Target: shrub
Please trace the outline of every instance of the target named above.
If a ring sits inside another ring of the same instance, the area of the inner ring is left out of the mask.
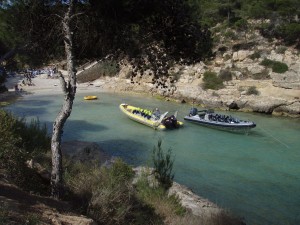
[[[5,169],[10,179],[21,188],[37,192],[48,192],[48,187],[35,172],[26,165],[26,161],[31,159],[42,152],[50,149],[50,139],[47,134],[46,128],[40,128],[40,123],[36,120],[34,120],[28,125],[24,119],[19,119],[10,114],[0,109],[0,167]]]
[[[235,32],[234,32],[230,30],[229,30],[224,33],[224,37],[227,39],[237,40],[238,38],[238,37]]]
[[[278,73],[283,73],[287,71],[288,70],[288,66],[284,63],[280,62],[267,59],[264,59],[260,64],[267,67],[272,68],[272,71]]]
[[[228,81],[232,80],[232,75],[231,71],[227,70],[221,70],[219,76],[219,78],[223,81]]]
[[[109,167],[99,167],[97,163],[91,164],[85,164],[79,163],[73,164],[71,163],[67,165],[64,176],[66,183],[72,192],[77,196],[77,200],[82,212],[86,214],[101,224],[124,224],[127,219],[132,217],[135,202],[134,201],[134,191],[131,182],[133,175],[133,170],[120,159],[116,159],[114,163]]]
[[[204,82],[202,87],[206,90],[207,89],[211,89],[216,90],[220,89],[224,87],[222,79],[218,77],[216,73],[210,71],[206,71],[204,74],[203,81]]]
[[[257,59],[261,57],[261,51],[255,51],[254,53],[249,56],[249,58],[253,60]]]
[[[173,171],[172,173],[173,167],[174,159],[172,159],[172,151],[173,150],[169,149],[166,154],[162,149],[161,147],[162,143],[162,140],[158,140],[157,147],[153,147],[152,158],[154,166],[155,176],[158,181],[159,181],[163,188],[168,189],[172,184],[174,176]]]
[[[250,86],[247,91],[246,94],[247,95],[258,95],[259,93],[255,86]]]
[[[287,71],[288,71],[288,66],[284,63],[279,62],[275,61],[273,64],[272,69],[273,72],[279,73],[283,73]]]
[[[252,42],[248,42],[238,43],[233,45],[232,48],[233,51],[244,50],[248,50],[256,46],[258,44],[254,41]]]
[[[241,19],[237,20],[234,24],[234,27],[238,30],[244,31],[242,30],[247,30],[248,26],[248,23],[246,19]]]
[[[266,58],[259,64],[267,67],[272,67],[273,63],[273,61],[269,59],[266,59]]]

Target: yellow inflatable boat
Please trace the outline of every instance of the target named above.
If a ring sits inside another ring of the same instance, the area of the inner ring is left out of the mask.
[[[84,100],[96,100],[97,98],[97,96],[86,96],[85,95]]]
[[[133,120],[158,130],[172,129],[181,127],[183,124],[182,122],[178,121],[174,115],[167,117],[166,116],[168,112],[164,112],[166,113],[160,115],[160,117],[156,117],[150,110],[143,109],[123,103],[119,105],[119,107],[122,112],[126,114],[129,118]]]

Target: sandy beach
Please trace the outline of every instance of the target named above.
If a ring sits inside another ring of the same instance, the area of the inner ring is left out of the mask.
[[[18,75],[8,77],[6,83],[5,81],[5,85],[8,89],[10,93],[15,93],[15,85],[18,85],[19,89],[22,89],[21,94],[23,93],[30,94],[42,94],[40,95],[49,94],[61,94],[63,93],[61,87],[60,82],[58,78],[48,78],[43,74],[35,76],[37,77],[32,78],[32,84],[34,85],[22,85],[23,75],[16,74]],[[91,83],[84,83],[78,84],[77,82],[77,93],[95,92],[95,93],[103,91],[103,86],[99,85],[95,85]]]

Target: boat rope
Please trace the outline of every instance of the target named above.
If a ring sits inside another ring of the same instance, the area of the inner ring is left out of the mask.
[[[284,146],[289,149],[290,147],[286,144],[278,139],[279,138],[274,137],[271,133],[261,127],[258,127],[262,130],[275,140],[280,143]]]

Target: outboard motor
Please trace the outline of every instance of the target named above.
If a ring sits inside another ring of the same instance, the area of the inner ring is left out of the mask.
[[[162,124],[164,124],[166,128],[170,129],[177,128],[178,128],[177,120],[175,116],[173,114],[172,116],[165,118],[162,122]]]
[[[198,109],[196,108],[191,108],[189,115],[192,116],[193,116],[197,115],[198,111]]]

